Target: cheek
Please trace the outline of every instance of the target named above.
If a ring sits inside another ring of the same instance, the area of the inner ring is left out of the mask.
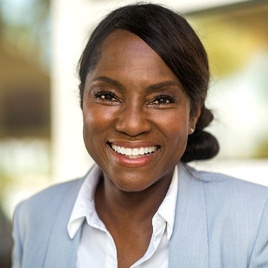
[[[167,114],[167,116],[163,117],[163,114],[158,116],[158,121],[160,126],[161,124],[163,132],[166,136],[170,138],[173,137],[179,137],[188,136],[189,118],[188,114],[185,112],[181,112],[175,111],[172,113]]]
[[[100,121],[98,117],[92,115],[92,113],[88,112],[84,113],[83,114],[83,121],[84,133],[90,133],[95,131],[100,131],[101,127],[101,119]]]
[[[179,115],[178,114],[169,117],[169,120],[166,120],[165,125],[164,123],[162,124],[163,128],[163,132],[168,142],[169,150],[173,151],[174,155],[175,154],[181,155],[183,151],[184,152],[187,142],[188,137],[189,119],[188,115],[186,113]]]
[[[88,152],[95,161],[97,161],[100,154],[101,155],[102,154],[102,150],[103,150],[102,146],[103,142],[105,139],[105,129],[107,125],[103,119],[95,109],[85,109],[87,110],[83,110],[83,137],[85,146]]]
[[[178,151],[184,150],[187,142],[188,136],[188,130],[187,125],[184,125],[173,123],[173,125],[169,132],[169,145],[173,147],[176,150],[180,150]]]
[[[88,110],[83,110],[83,136],[85,145],[90,155],[92,150],[98,143],[97,137],[98,139],[103,131],[104,125],[102,122],[101,117],[94,113],[91,109],[86,109]]]
[[[111,122],[111,113],[108,112],[104,109],[100,109],[99,107],[95,107],[92,105],[94,107],[89,108],[83,109],[83,116],[84,132],[94,133],[101,132],[108,126],[108,122]]]

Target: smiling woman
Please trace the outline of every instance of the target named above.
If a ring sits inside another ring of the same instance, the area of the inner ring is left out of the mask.
[[[206,53],[198,37],[184,18],[170,10],[154,4],[137,4],[120,8],[114,11],[101,22],[91,36],[81,57],[79,67],[81,104],[84,127],[83,133],[85,146],[96,164],[84,178],[54,186],[36,195],[18,206],[14,219],[14,233],[15,243],[13,253],[14,267],[157,267],[212,268],[263,267],[268,265],[268,233],[267,229],[268,209],[267,205],[268,188],[244,182],[224,175],[197,171],[189,167],[185,162],[211,158],[217,154],[219,147],[216,139],[203,129],[214,119],[212,113],[204,106],[209,80],[209,71]],[[44,208],[40,214],[40,207]]]
[[[91,156],[118,188],[133,192],[144,190],[159,180],[167,186],[162,189],[168,189],[174,168],[184,153],[188,136],[195,127],[199,111],[196,111],[194,115],[190,116],[190,100],[177,77],[164,62],[156,52],[139,37],[127,31],[117,30],[108,35],[102,43],[100,57],[94,69],[88,73],[83,91],[83,97],[82,101],[84,124],[84,137],[86,148]],[[114,147],[126,148],[136,156],[118,153]],[[145,148],[151,148],[155,149],[148,155],[137,153]]]

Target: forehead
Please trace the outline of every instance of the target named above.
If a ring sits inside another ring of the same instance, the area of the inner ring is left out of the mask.
[[[137,44],[139,41],[143,41],[146,44],[139,36],[129,31],[121,29],[117,29],[115,30],[114,30],[105,37],[102,42],[102,48],[104,48],[111,43],[118,44],[122,43],[124,41],[128,41],[130,40],[134,42],[137,41]]]
[[[132,87],[137,84],[147,86],[150,84],[155,84],[169,81],[181,85],[180,81],[177,77],[165,63],[162,59],[148,44],[135,34],[124,30],[116,30],[107,36],[102,43],[98,62],[95,68],[88,74],[87,79],[88,82],[93,80],[100,76],[104,76],[119,81],[123,84],[127,84],[132,83]]]
[[[123,30],[116,30],[107,36],[103,41],[100,48],[99,59],[96,66],[92,71],[94,72],[98,71],[102,71],[117,72],[128,69],[128,71],[133,71],[137,72],[143,70],[147,74],[158,71],[160,75],[161,74],[167,73],[175,75],[165,63],[162,59],[146,42],[136,35],[130,32]]]
[[[109,56],[116,54],[120,54],[126,56],[130,56],[134,54],[137,56],[141,55],[145,56],[150,53],[150,56],[154,55],[155,57],[160,58],[160,56],[144,41],[138,36],[128,31],[118,29],[120,30],[116,30],[111,33],[105,38],[101,44],[100,49],[100,53],[101,57],[107,56],[108,52],[110,54]]]

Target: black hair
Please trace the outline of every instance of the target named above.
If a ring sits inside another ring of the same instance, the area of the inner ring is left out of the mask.
[[[215,137],[209,133],[203,130],[213,119],[213,114],[206,108],[204,103],[207,93],[210,76],[208,60],[206,52],[200,40],[185,18],[173,11],[160,5],[152,4],[134,4],[119,8],[111,12],[97,27],[93,32],[82,54],[79,62],[80,92],[81,108],[83,104],[83,94],[86,78],[89,72],[94,69],[98,61],[101,51],[101,45],[104,39],[111,33],[116,30],[126,30],[138,36],[148,44],[163,60],[178,78],[190,100],[191,110],[190,116],[195,115],[201,106],[201,114],[196,125],[195,133],[189,135],[186,149],[181,159],[182,161],[187,162],[194,160],[208,159],[213,157],[219,152],[219,145]]]

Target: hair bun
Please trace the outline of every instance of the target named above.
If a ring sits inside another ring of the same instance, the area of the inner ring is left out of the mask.
[[[215,156],[219,151],[219,144],[216,138],[211,134],[205,131],[201,130],[198,130],[188,137],[188,140],[186,149],[181,159],[184,162],[189,162],[195,160],[202,160],[209,159]]]
[[[199,118],[196,124],[196,129],[194,133],[188,136],[188,140],[187,144],[186,149],[181,159],[184,162],[189,162],[195,160],[204,160],[209,159],[217,155],[219,151],[219,144],[216,138],[210,133],[203,130],[205,128],[209,125],[214,118],[212,112],[203,105],[201,109],[201,113]]]
[[[206,127],[213,121],[214,117],[211,111],[208,109],[203,105],[201,109],[201,113],[199,118],[196,124],[196,131],[202,130]]]

